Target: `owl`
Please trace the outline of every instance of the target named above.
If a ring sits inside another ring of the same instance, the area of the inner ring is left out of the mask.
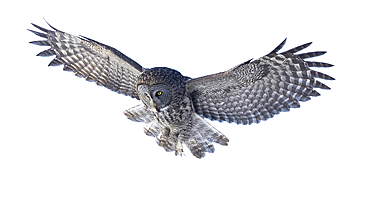
[[[72,71],[75,75],[96,83],[118,93],[140,100],[142,103],[123,112],[132,121],[145,123],[144,133],[155,138],[158,145],[178,155],[182,155],[184,151],[184,146],[188,147],[193,155],[198,158],[204,157],[206,152],[211,153],[215,152],[214,143],[226,146],[229,141],[227,137],[208,123],[205,119],[241,124],[251,124],[266,120],[281,112],[300,107],[300,101],[308,101],[311,97],[321,95],[313,88],[331,89],[314,78],[334,80],[332,77],[309,68],[312,67],[330,67],[334,65],[321,62],[308,61],[304,59],[322,55],[326,53],[322,51],[295,54],[307,47],[312,43],[305,44],[284,52],[278,53],[285,43],[286,39],[268,54],[255,60],[249,60],[226,71],[193,79],[185,76],[173,69],[165,67],[145,68],[116,49],[83,36],[75,36],[56,29],[49,24],[51,30],[31,24],[42,32],[28,30],[46,40],[29,42],[41,46],[50,46],[50,48],[38,54],[38,56],[57,56],[50,62],[49,66],[65,65],[63,70]]]

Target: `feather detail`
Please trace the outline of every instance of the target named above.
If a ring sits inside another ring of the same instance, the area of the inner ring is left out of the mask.
[[[46,29],[35,24],[31,24],[42,32],[38,32],[30,29],[29,31],[45,39],[41,41],[30,41],[31,44],[42,46],[49,46],[52,47],[39,53],[37,56],[56,56],[49,64],[49,66],[53,66],[64,65],[63,70],[74,72],[76,76],[82,77],[89,81],[93,81],[97,84],[105,87],[113,91],[127,95],[137,99],[139,98],[136,92],[136,83],[138,76],[142,73],[143,69],[139,64],[114,48],[85,37],[80,37],[74,36],[59,30],[48,24],[52,30]]]
[[[285,112],[291,109],[300,107],[299,101],[309,101],[311,97],[321,95],[314,88],[329,89],[329,87],[314,78],[320,78],[328,80],[335,80],[330,76],[313,70],[308,67],[330,67],[334,65],[321,62],[307,61],[303,59],[321,56],[327,52],[322,51],[294,54],[308,47],[312,43],[307,43],[278,54],[278,51],[284,46],[286,39],[267,55],[253,61],[244,63],[224,72],[190,80],[187,84],[188,91],[192,97],[194,107],[196,112],[201,116],[212,120],[232,122],[239,124],[251,124],[266,120],[281,112]]]
[[[177,128],[165,125],[158,120],[151,111],[146,108],[143,104],[136,106],[129,109],[124,112],[128,119],[137,122],[144,122],[146,125],[144,129],[144,133],[149,136],[155,137],[158,145],[164,148],[168,152],[175,152],[175,155],[184,155],[183,145],[187,146],[195,157],[200,158],[204,157],[206,152],[213,153],[215,150],[213,143],[217,143],[221,145],[227,146],[229,140],[227,137],[213,127],[206,121],[193,111],[190,118],[183,124],[181,128]]]

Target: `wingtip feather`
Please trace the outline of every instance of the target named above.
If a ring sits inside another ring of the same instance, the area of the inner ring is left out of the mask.
[[[312,42],[310,42],[305,44],[304,44],[300,46],[296,47],[284,52],[285,53],[291,53],[293,54],[306,48],[312,44]]]
[[[27,29],[29,31],[33,33],[38,36],[45,38],[47,38],[47,34],[38,32],[33,30]]]
[[[296,55],[302,59],[310,58],[320,56],[326,54],[326,51],[319,51],[315,52],[311,52],[299,54]]]
[[[320,78],[326,80],[334,80],[336,79],[328,75],[317,71],[311,70],[311,74],[313,77]]]
[[[50,31],[49,30],[40,26],[33,23],[31,23],[33,26],[42,31],[46,33]]]
[[[319,81],[316,80],[313,85],[313,87],[318,88],[324,89],[327,90],[331,90],[331,88],[324,84]]]
[[[49,41],[43,40],[41,41],[33,41],[29,42],[29,43],[41,46],[49,46],[51,45],[47,42]]]
[[[49,66],[58,66],[64,64],[62,61],[56,58],[52,60],[48,65]]]
[[[286,38],[282,41],[284,42],[282,42],[272,51],[268,54],[268,55],[277,53],[285,44],[287,40],[287,38]]]
[[[47,49],[49,50],[45,50],[37,54],[36,56],[40,56],[44,57],[56,55],[55,51],[51,49]]]
[[[46,22],[48,21],[44,18],[43,18],[46,23],[47,23],[49,27],[56,31],[63,32],[59,30],[54,27],[50,24],[48,23],[50,22]]]
[[[306,61],[307,65],[310,67],[333,67],[334,65],[328,63],[320,62]]]

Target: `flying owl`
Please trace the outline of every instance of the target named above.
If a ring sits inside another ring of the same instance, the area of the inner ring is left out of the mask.
[[[50,46],[50,48],[38,54],[38,56],[57,56],[50,62],[49,66],[65,65],[63,70],[72,71],[75,75],[119,93],[141,100],[141,104],[127,110],[123,113],[132,121],[145,123],[144,131],[146,135],[155,137],[157,143],[167,151],[172,151],[177,155],[182,155],[184,146],[188,147],[193,155],[198,158],[204,157],[206,152],[213,153],[215,149],[213,143],[227,146],[229,139],[208,123],[204,118],[232,123],[243,124],[259,123],[291,108],[300,108],[299,102],[310,100],[310,97],[321,95],[313,88],[331,89],[314,78],[334,80],[332,77],[309,68],[312,67],[330,67],[334,65],[321,62],[306,61],[303,59],[319,56],[327,53],[322,51],[295,54],[307,47],[312,43],[305,44],[284,52],[278,53],[285,43],[286,39],[271,52],[265,56],[255,60],[249,60],[226,71],[193,79],[185,76],[176,70],[164,67],[145,68],[116,49],[83,36],[75,36],[58,30],[50,25],[51,30],[31,24],[43,32],[29,31],[47,40],[29,42],[41,46]]]

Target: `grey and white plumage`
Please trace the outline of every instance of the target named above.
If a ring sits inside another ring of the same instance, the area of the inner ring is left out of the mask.
[[[250,60],[224,72],[192,79],[173,69],[162,67],[146,69],[114,48],[85,37],[78,37],[58,30],[50,25],[52,31],[33,24],[37,28],[43,32],[30,31],[47,40],[29,42],[38,45],[51,47],[37,56],[57,56],[50,62],[49,66],[64,65],[64,70],[71,71],[77,75],[113,91],[141,100],[141,104],[129,109],[124,112],[129,120],[146,123],[144,130],[145,134],[155,137],[158,144],[168,151],[174,151],[177,156],[183,154],[183,148],[185,144],[196,158],[204,158],[206,151],[211,153],[215,150],[213,143],[228,145],[228,138],[209,124],[204,118],[212,120],[232,122],[239,124],[252,124],[271,118],[280,112],[299,107],[299,102],[309,100],[311,96],[317,96],[321,95],[313,88],[331,89],[314,78],[334,80],[331,76],[310,69],[310,67],[332,67],[329,63],[306,61],[304,59],[322,55],[326,52],[312,52],[300,54],[294,54],[309,46],[311,42],[278,54],[285,43],[286,39],[269,54],[253,61]]]

